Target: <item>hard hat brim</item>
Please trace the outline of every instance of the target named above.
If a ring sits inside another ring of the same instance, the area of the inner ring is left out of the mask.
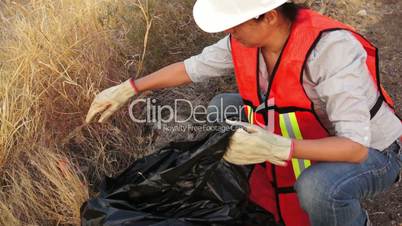
[[[238,13],[234,12],[233,13],[227,12],[220,12],[207,0],[197,0],[194,6],[193,11],[193,16],[196,23],[202,30],[208,33],[214,33],[221,32],[234,27],[251,19],[255,17],[265,13],[280,6],[289,0],[272,0],[269,4],[265,4],[264,6],[251,11]],[[220,1],[216,0],[214,1]]]

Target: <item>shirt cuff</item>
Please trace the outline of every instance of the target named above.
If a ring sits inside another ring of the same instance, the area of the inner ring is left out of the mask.
[[[337,122],[339,123],[335,123],[336,136],[341,137],[347,138],[366,147],[370,147],[371,139],[371,133],[370,129],[369,124],[363,123],[359,123],[353,122],[355,123],[343,122]]]

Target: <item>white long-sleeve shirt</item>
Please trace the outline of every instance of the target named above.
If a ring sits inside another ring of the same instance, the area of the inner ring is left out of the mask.
[[[380,109],[372,120],[370,120],[370,110],[376,102],[379,95],[375,85],[370,77],[366,62],[367,55],[363,47],[349,31],[337,30],[324,33],[309,57],[303,72],[303,85],[308,96],[314,104],[318,116],[320,120],[332,135],[348,138],[365,146],[381,150],[387,147],[402,135],[402,123],[394,114],[387,104],[383,103]],[[233,74],[234,67],[231,55],[229,38],[227,36],[216,43],[205,48],[201,54],[192,57],[184,61],[186,71],[193,82],[201,82],[209,78]],[[265,93],[268,86],[269,76],[264,59],[260,51],[259,62],[259,75],[261,90]]]

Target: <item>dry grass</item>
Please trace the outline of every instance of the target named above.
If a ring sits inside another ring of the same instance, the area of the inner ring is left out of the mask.
[[[56,154],[54,150],[39,148],[36,153],[29,153],[25,156],[26,160],[17,161],[15,165],[22,168],[12,170],[8,170],[4,178],[7,185],[2,192],[9,195],[2,195],[1,212],[0,222],[4,225],[33,224],[37,225],[56,224],[79,224],[79,208],[81,204],[88,196],[85,180],[79,169],[73,166],[69,160],[64,155]],[[3,211],[6,213],[4,216]]]
[[[190,14],[194,0],[176,1],[142,0],[19,0],[19,1],[0,1],[0,179],[0,225],[79,225],[79,207],[90,194],[96,192],[96,186],[103,176],[115,174],[131,163],[133,159],[146,153],[153,149],[156,138],[164,135],[154,130],[152,124],[138,125],[129,122],[126,108],[119,112],[106,124],[85,125],[82,121],[95,94],[134,75],[139,76],[165,65],[185,58],[199,51],[201,47],[216,40],[217,36],[207,36],[195,27]],[[206,89],[208,83],[202,86],[191,86],[182,90],[150,92],[146,95],[163,98],[168,102],[174,99],[178,92],[190,99],[198,99],[193,89]],[[136,114],[145,114],[141,109],[136,109]],[[219,83],[210,88],[219,87],[223,83]]]
[[[60,0],[33,0],[31,1],[8,1],[0,3],[0,123],[0,169],[1,173],[0,210],[0,225],[34,225],[79,224],[79,208],[88,196],[87,179],[99,178],[105,174],[122,167],[117,159],[124,159],[127,165],[133,154],[126,150],[132,150],[133,138],[121,138],[125,136],[134,134],[118,132],[118,126],[110,124],[93,128],[82,124],[88,106],[96,92],[105,87],[119,82],[128,77],[129,65],[134,68],[142,63],[134,58],[127,64],[127,53],[142,53],[142,48],[137,49],[130,46],[146,46],[141,38],[131,45],[127,35],[133,28],[144,26],[142,20],[142,12],[150,13],[144,8],[140,9],[144,2],[138,1]],[[109,151],[110,147],[124,149],[117,158],[115,152]],[[76,148],[71,147],[72,139]],[[77,144],[83,143],[79,150]],[[73,153],[82,151],[86,153]]]

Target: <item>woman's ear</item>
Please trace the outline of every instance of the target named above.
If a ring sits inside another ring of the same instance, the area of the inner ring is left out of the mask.
[[[277,23],[279,15],[279,12],[275,9],[273,10],[272,10],[264,14],[264,21],[268,23],[270,25],[275,25]]]

